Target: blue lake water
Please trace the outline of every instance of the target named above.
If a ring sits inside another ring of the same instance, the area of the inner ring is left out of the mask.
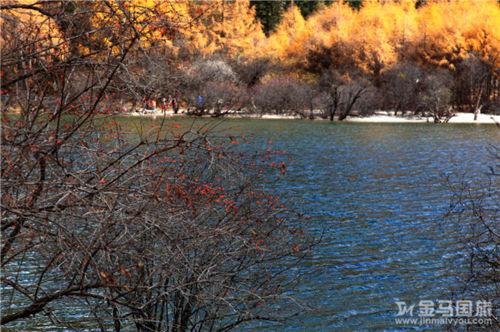
[[[395,301],[402,300],[414,304],[423,299],[450,299],[450,290],[458,280],[453,257],[461,255],[457,246],[443,217],[449,207],[451,190],[445,178],[449,175],[454,182],[464,178],[485,180],[488,167],[494,164],[488,149],[500,143],[500,130],[494,126],[405,124],[346,124],[300,121],[231,120],[223,124],[241,133],[254,135],[256,148],[266,140],[271,139],[275,149],[286,151],[290,156],[287,175],[275,186],[278,193],[310,217],[307,228],[316,235],[324,231],[322,243],[317,247],[313,258],[307,262],[307,269],[311,272],[294,294],[310,308],[299,316],[272,330],[295,331],[320,331],[374,329],[397,330],[394,319],[397,309]],[[264,325],[259,329],[252,326],[251,330],[270,330],[269,326]]]

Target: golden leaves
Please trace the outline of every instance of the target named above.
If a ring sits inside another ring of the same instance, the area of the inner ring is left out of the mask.
[[[453,68],[455,62],[468,57],[471,52],[477,53],[485,60],[498,67],[500,50],[500,8],[494,0],[430,1],[419,9],[415,9],[415,1],[405,1],[365,1],[360,11],[354,11],[346,3],[338,2],[326,7],[304,20],[296,8],[290,8],[285,14],[275,33],[265,43],[268,54],[279,60],[300,64],[309,52],[324,49],[330,50],[332,65],[338,65],[348,63],[367,73],[375,75],[399,61],[411,58],[418,62]]]
[[[266,39],[249,0],[224,0],[202,1],[178,0],[133,0],[125,2],[114,0],[109,3],[110,8],[101,5],[90,21],[94,30],[101,26],[116,27],[99,33],[79,46],[81,54],[91,54],[95,45],[103,44],[118,51],[120,46],[114,43],[127,14],[135,24],[134,28],[141,33],[140,45],[145,48],[152,47],[167,48],[176,53],[180,48],[191,54],[211,55],[217,53],[232,57],[243,56],[247,58],[270,57],[288,64],[307,64],[309,54],[327,49],[332,66],[349,65],[374,76],[399,61],[410,59],[417,62],[453,68],[456,63],[474,53],[497,68],[500,64],[500,8],[496,0],[430,1],[416,10],[414,0],[388,1],[365,1],[360,10],[354,10],[342,0],[322,8],[304,20],[297,6],[289,6],[275,32]],[[23,33],[36,33],[44,36],[44,43],[55,45],[63,44],[64,35],[54,21],[33,10],[19,10],[12,13],[18,20],[39,28],[36,32],[25,29]],[[57,46],[52,49],[60,59],[69,50]],[[114,17],[109,11],[122,14]]]

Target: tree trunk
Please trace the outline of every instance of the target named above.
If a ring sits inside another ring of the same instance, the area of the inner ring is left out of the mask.
[[[330,106],[329,104],[329,113],[330,121],[333,121],[338,105],[338,87],[336,86],[334,86],[331,94],[332,102]]]
[[[354,105],[361,95],[362,93],[365,89],[363,88],[359,88],[354,94],[355,95],[352,97],[350,102],[347,106],[344,112],[340,115],[338,120],[341,121],[347,118],[352,110],[352,109]]]
[[[477,121],[478,120],[478,116],[481,114],[481,110],[483,106],[482,104],[477,107],[476,108],[474,112],[474,121]]]

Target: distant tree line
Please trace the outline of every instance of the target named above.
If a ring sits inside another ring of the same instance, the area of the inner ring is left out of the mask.
[[[500,6],[495,0],[437,1],[274,1],[156,1],[135,0],[126,2],[108,1],[106,6],[115,11],[125,9],[133,22],[128,30],[141,35],[135,47],[130,50],[124,65],[117,69],[119,79],[109,85],[115,109],[140,107],[145,99],[160,99],[171,96],[179,102],[181,108],[192,114],[224,115],[231,112],[296,114],[305,117],[322,117],[341,120],[352,114],[368,114],[377,110],[387,110],[399,114],[429,115],[437,122],[447,121],[455,112],[499,112],[500,35],[497,24],[500,19]],[[51,46],[42,63],[33,63],[34,73],[74,57],[96,60],[100,50],[108,47],[114,55],[121,51],[117,44],[124,30],[119,28],[97,29],[107,19],[95,2],[44,2],[18,7],[2,16],[2,53],[15,48],[18,36],[27,37],[36,33],[44,36],[44,43]],[[14,105],[15,90],[22,89],[14,78],[21,74],[15,64],[5,63],[2,69],[2,95]],[[51,93],[52,78],[49,74],[46,78],[47,93]],[[67,46],[57,47],[63,37],[70,41]],[[69,14],[79,17],[76,23],[67,19]],[[6,1],[1,7],[6,10],[13,5]],[[34,23],[38,24],[38,31],[28,27]],[[99,33],[85,34],[94,29]]]

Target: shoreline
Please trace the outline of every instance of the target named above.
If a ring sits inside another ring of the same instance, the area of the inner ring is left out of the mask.
[[[426,117],[410,115],[394,115],[389,112],[376,112],[375,114],[366,116],[349,116],[341,122],[354,123],[427,123],[434,124],[433,117]],[[449,121],[442,124],[481,124],[496,125],[500,126],[500,115],[482,114],[478,114],[478,119],[474,121],[474,113],[457,113]],[[220,118],[237,119],[252,119],[275,120],[297,120],[320,121],[329,121],[331,120],[318,117],[311,119],[306,118],[296,115],[260,114],[233,114],[222,115]],[[120,113],[116,115],[130,117],[159,118],[163,117],[170,118],[177,118],[175,117],[187,118],[191,117],[212,118],[212,115],[194,116],[188,115],[184,112],[176,114],[169,111],[164,114],[160,112],[143,113],[135,112]],[[336,120],[332,122],[340,122]]]

